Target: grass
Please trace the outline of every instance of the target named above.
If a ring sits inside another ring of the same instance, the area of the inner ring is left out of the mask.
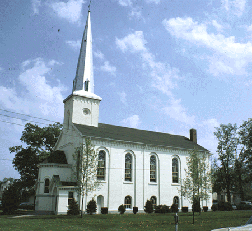
[[[10,218],[14,216],[6,215],[0,215],[0,230],[78,230],[175,230],[174,221],[174,214],[139,214],[125,214],[121,215],[117,214],[97,215],[84,215],[83,219],[78,216],[71,216],[61,215],[57,216],[51,215],[36,216],[17,218]],[[192,224],[192,213],[179,213],[179,231],[195,231],[199,230],[207,231],[216,228],[237,226],[244,225],[252,215],[252,211],[233,211],[227,212],[208,212],[199,214],[195,213],[195,224]]]

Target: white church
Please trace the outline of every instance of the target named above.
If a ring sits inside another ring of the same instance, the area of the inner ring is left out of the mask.
[[[64,105],[64,119],[62,132],[54,149],[64,151],[68,164],[44,163],[39,164],[39,171],[37,183],[35,188],[36,192],[35,210],[41,212],[59,214],[67,214],[69,201],[74,198],[81,207],[81,199],[77,190],[77,180],[72,167],[74,163],[73,155],[76,149],[81,144],[85,143],[85,138],[90,138],[95,150],[98,154],[98,159],[97,180],[101,183],[99,188],[95,192],[89,193],[85,201],[89,201],[94,197],[97,203],[97,213],[101,213],[101,207],[107,207],[109,212],[118,212],[118,205],[125,204],[126,211],[132,211],[134,206],[138,207],[139,212],[143,211],[147,199],[151,199],[154,205],[166,204],[170,206],[174,203],[178,204],[179,210],[184,206],[188,206],[191,210],[191,205],[188,200],[179,194],[179,190],[181,186],[181,180],[185,177],[186,159],[189,155],[189,151],[196,146],[199,151],[206,154],[209,162],[210,155],[209,151],[197,144],[197,137],[195,129],[191,129],[189,138],[183,136],[116,126],[108,124],[99,123],[99,106],[102,98],[94,94],[94,84],[92,50],[92,40],[91,29],[90,12],[89,10],[81,45],[76,74],[73,84],[73,89],[71,94],[63,101]],[[212,197],[209,193],[209,201],[203,201],[203,205],[210,208],[212,204]]]

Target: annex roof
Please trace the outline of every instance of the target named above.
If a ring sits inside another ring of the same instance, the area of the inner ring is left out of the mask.
[[[74,124],[76,128],[80,131],[83,136],[114,140],[119,141],[130,142],[149,145],[158,146],[169,147],[183,149],[192,149],[196,146],[200,151],[204,151],[209,152],[208,150],[201,146],[191,141],[186,137],[178,135],[172,135],[168,133],[164,133],[137,129],[106,124],[100,123],[99,122],[98,127],[76,124]]]

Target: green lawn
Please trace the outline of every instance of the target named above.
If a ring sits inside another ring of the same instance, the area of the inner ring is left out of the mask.
[[[10,215],[0,215],[0,230],[67,230],[139,230],[175,230],[174,225],[174,214],[139,214],[125,214],[121,215],[117,214],[99,215],[84,215],[83,218],[72,216],[73,217],[65,216],[48,216],[50,215],[16,218],[10,218]],[[192,224],[192,213],[179,213],[179,231],[188,231],[192,230],[195,231],[200,230],[207,231],[215,228],[244,225],[252,215],[252,211],[231,211],[229,212],[208,212],[199,214],[195,213],[195,225]]]

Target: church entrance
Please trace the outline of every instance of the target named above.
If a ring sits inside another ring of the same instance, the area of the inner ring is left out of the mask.
[[[104,197],[101,195],[100,194],[97,198],[97,214],[101,214],[101,208],[104,207]]]

